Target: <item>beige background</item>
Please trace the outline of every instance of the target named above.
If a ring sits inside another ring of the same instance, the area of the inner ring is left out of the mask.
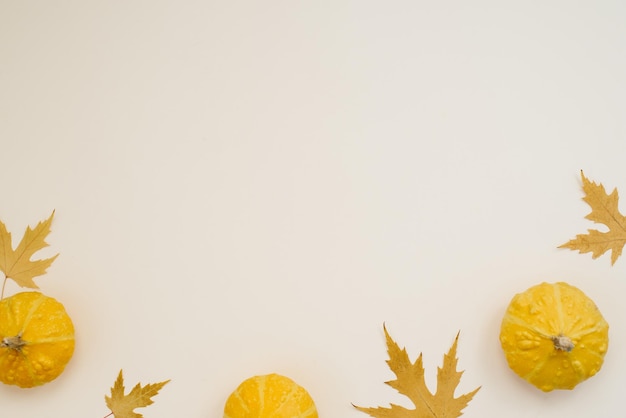
[[[128,385],[173,379],[143,412],[148,417],[219,417],[229,392],[249,375],[279,371],[292,377],[312,392],[322,417],[362,417],[349,403],[371,406],[406,401],[382,383],[394,377],[387,368],[382,326],[415,357],[423,350],[429,385],[434,386],[435,368],[460,329],[459,367],[466,370],[458,394],[483,386],[463,417],[602,417],[619,415],[623,402],[623,377],[626,373],[626,258],[611,268],[608,255],[597,260],[555,247],[589,228],[578,177],[581,169],[591,178],[626,192],[626,3],[619,1],[280,1],[0,1],[0,217],[16,235],[56,210],[50,245],[41,255],[62,253],[46,275],[37,280],[43,291],[64,302],[77,327],[77,352],[65,373],[55,382],[32,391],[0,386],[3,415],[15,417],[55,416],[100,418],[108,412],[102,399],[123,367]],[[497,340],[500,317],[513,294],[539,282],[565,280],[579,287],[595,300],[611,325],[611,343],[602,372],[572,392],[541,393],[515,376],[506,365]]]

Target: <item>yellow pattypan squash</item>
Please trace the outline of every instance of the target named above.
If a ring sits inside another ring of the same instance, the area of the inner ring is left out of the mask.
[[[593,301],[577,288],[566,283],[542,283],[514,296],[507,309],[501,324],[500,341],[510,368],[521,377],[545,392],[557,389],[573,389],[576,385],[594,375],[600,370],[608,347],[608,325]]]
[[[0,381],[25,388],[41,385],[51,381],[59,376],[73,355],[75,342],[74,337],[74,328],[71,320],[61,303],[52,298],[37,292],[22,292],[1,300],[0,305]]]
[[[316,407],[312,399],[306,390],[287,377],[276,374],[254,376],[243,381],[235,391],[227,398],[223,418],[318,418]]]

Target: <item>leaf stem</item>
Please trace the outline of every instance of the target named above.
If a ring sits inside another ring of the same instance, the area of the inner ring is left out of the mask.
[[[113,415],[113,412],[110,412],[110,413],[104,416],[103,418],[107,418]]]
[[[6,284],[8,277],[7,278],[6,274],[3,282],[2,289],[0,295],[0,299],[1,301],[4,297],[4,293]]]

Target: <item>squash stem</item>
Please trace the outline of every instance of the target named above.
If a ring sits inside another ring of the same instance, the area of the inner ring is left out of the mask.
[[[17,336],[13,337],[7,337],[3,338],[1,344],[0,342],[0,347],[3,347],[11,349],[18,351],[20,351],[23,346],[27,344],[26,343],[21,337],[22,336],[18,334]]]
[[[552,337],[552,340],[554,344],[555,349],[562,351],[569,352],[574,348],[574,344],[570,338],[564,335],[560,334],[557,336]]]

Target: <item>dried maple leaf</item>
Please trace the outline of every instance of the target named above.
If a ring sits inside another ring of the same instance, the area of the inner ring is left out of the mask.
[[[58,254],[50,258],[32,261],[31,258],[34,253],[49,245],[44,241],[50,231],[50,227],[54,214],[54,210],[48,219],[39,223],[34,229],[27,227],[24,236],[15,250],[13,249],[11,235],[7,230],[5,225],[0,220],[0,269],[5,275],[5,283],[8,278],[13,279],[20,287],[34,288],[38,288],[32,278],[45,274],[46,270],[56,258]]]
[[[583,190],[585,194],[583,200],[590,206],[592,210],[585,218],[597,223],[605,224],[610,230],[604,233],[594,229],[589,229],[587,234],[578,234],[575,238],[558,247],[561,248],[568,248],[572,250],[577,250],[581,253],[591,252],[594,260],[609,250],[611,250],[611,264],[613,265],[621,254],[623,248],[626,243],[626,217],[619,212],[618,205],[618,193],[617,188],[613,190],[610,195],[606,193],[604,186],[591,181],[585,177],[581,170],[581,174],[583,185]]]
[[[387,363],[398,379],[385,383],[397,390],[401,394],[407,396],[415,406],[415,409],[409,409],[391,403],[390,408],[379,407],[375,408],[367,408],[355,406],[355,408],[376,418],[452,418],[462,416],[462,411],[478,391],[480,387],[455,399],[454,393],[463,372],[456,370],[457,363],[456,352],[459,334],[458,333],[453,344],[448,353],[444,355],[443,366],[437,371],[437,391],[433,395],[428,389],[425,383],[423,363],[421,352],[415,363],[411,362],[405,349],[400,349],[384,327],[389,357]]]
[[[143,387],[138,382],[127,395],[124,394],[125,390],[123,379],[123,373],[121,369],[112,389],[111,390],[111,396],[105,396],[105,400],[107,407],[111,410],[111,414],[116,418],[143,418],[142,414],[134,412],[135,408],[143,407],[153,404],[151,398],[156,395],[163,386],[169,382],[169,380],[153,384],[147,384]]]

